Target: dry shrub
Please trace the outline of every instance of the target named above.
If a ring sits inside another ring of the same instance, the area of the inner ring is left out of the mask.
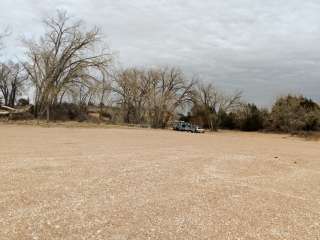
[[[30,120],[34,119],[34,116],[29,112],[20,112],[18,113],[12,113],[10,114],[8,119],[10,120],[17,121],[26,120]]]
[[[319,105],[312,101],[308,99],[301,96],[298,97],[289,95],[285,97],[279,98],[274,105],[270,116],[271,118],[271,126],[272,130],[280,131],[285,132],[310,131],[314,131],[319,130],[320,126],[320,109]]]
[[[86,121],[88,118],[87,110],[86,107],[80,107],[79,105],[71,103],[64,103],[57,105],[52,109],[52,113],[51,117],[55,118],[52,120],[69,121],[67,120],[76,121]]]

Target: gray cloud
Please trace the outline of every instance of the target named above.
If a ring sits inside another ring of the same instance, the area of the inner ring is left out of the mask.
[[[303,94],[320,101],[320,14],[320,2],[316,0],[271,0],[267,1],[259,0],[151,0],[62,0],[2,0],[2,10],[0,14],[0,28],[10,25],[14,34],[8,44],[7,56],[21,56],[24,50],[18,40],[20,35],[37,36],[42,33],[41,19],[54,13],[56,8],[68,10],[72,15],[85,20],[89,25],[98,25],[103,29],[110,47],[119,53],[119,60],[123,66],[160,65],[178,65],[189,74],[197,74],[205,80],[214,82],[218,87],[232,91],[238,89],[243,90],[248,101],[254,101],[262,105],[270,105],[274,97],[290,92]]]

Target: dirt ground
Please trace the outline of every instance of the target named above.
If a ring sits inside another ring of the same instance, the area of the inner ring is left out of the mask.
[[[48,128],[24,126],[0,125],[0,239],[109,239],[114,240],[139,239],[264,239],[268,240],[277,239],[320,239],[320,142],[301,139],[282,135],[232,132],[224,132],[200,135],[161,130],[131,129]]]

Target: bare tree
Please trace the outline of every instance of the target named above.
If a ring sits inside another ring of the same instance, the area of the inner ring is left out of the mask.
[[[43,114],[46,110],[48,121],[50,118],[50,108],[57,103],[59,98],[63,98],[64,93],[75,84],[83,84],[95,78],[95,72],[104,71],[109,65],[111,61],[111,54],[104,49],[101,49],[98,54],[96,50],[100,41],[100,31],[96,27],[89,31],[85,31],[85,25],[80,21],[74,22],[66,13],[58,11],[57,15],[44,21],[46,29],[44,36],[37,41],[25,41],[26,45],[28,49],[27,56],[29,60],[24,66],[35,89],[35,115]]]
[[[119,102],[124,112],[124,119],[126,122],[141,123],[148,123],[152,126],[157,128],[166,126],[178,108],[179,107],[183,107],[187,102],[191,101],[194,81],[187,81],[181,70],[174,68],[160,68],[158,69],[141,70],[137,69],[128,69],[119,73],[116,78],[116,85],[114,90],[119,96]]]
[[[216,113],[220,111],[221,110],[228,112],[237,107],[240,106],[242,93],[240,91],[236,91],[234,94],[230,95],[225,94],[219,91],[210,83],[209,84],[199,83],[197,87],[197,88],[194,100],[198,103],[199,103],[208,107],[212,112]]]
[[[4,101],[4,105],[11,107],[14,107],[17,99],[17,96],[23,92],[25,83],[26,83],[27,78],[23,71],[23,69],[21,65],[17,63],[10,62],[6,64],[1,62],[0,66],[0,90],[2,94]]]
[[[151,87],[149,103],[149,116],[153,127],[159,127],[163,128],[166,127],[170,119],[172,118],[178,107],[183,107],[186,103],[191,102],[193,93],[193,88],[195,84],[195,80],[188,81],[181,70],[176,68],[164,68],[160,69],[154,70],[149,71],[148,75],[150,76],[151,82]]]
[[[206,123],[210,129],[215,130],[217,129],[218,121],[217,114],[221,111],[227,112],[231,111],[235,109],[241,105],[241,99],[242,93],[238,91],[231,95],[225,94],[219,91],[210,83],[209,84],[199,83],[196,89],[193,100],[194,103],[193,112],[194,115],[201,115],[202,121]]]
[[[102,75],[101,81],[97,82],[96,86],[96,90],[95,92],[97,99],[99,103],[100,110],[99,115],[100,119],[102,119],[103,112],[103,108],[109,99],[108,97],[111,95],[112,88],[111,87],[111,81],[108,80],[111,78],[109,72],[102,72],[101,71]]]
[[[145,114],[147,109],[146,105],[148,101],[150,88],[150,82],[146,75],[145,71],[134,68],[130,69],[123,70],[118,72],[115,77],[115,86],[113,87],[113,91],[118,94],[119,98],[118,102],[120,105],[124,114],[124,121],[130,123],[142,123],[145,119]]]
[[[3,46],[3,40],[4,38],[9,36],[10,35],[10,31],[9,28],[6,28],[5,30],[0,33],[0,50],[2,50]]]

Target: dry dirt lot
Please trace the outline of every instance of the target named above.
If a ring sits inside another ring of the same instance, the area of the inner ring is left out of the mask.
[[[0,125],[0,239],[109,239],[114,240],[139,239],[264,239],[268,240],[277,239],[320,239],[320,142],[305,140],[282,135],[228,132],[200,135],[158,130],[125,129],[45,128],[37,127]]]

